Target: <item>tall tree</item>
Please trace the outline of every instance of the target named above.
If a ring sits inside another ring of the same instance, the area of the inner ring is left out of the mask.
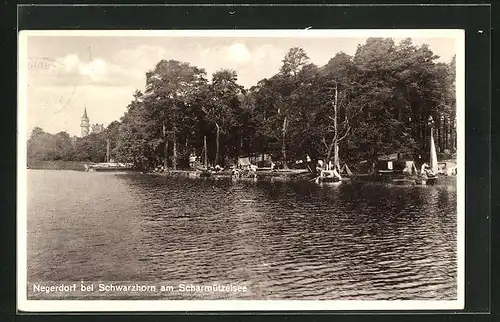
[[[316,123],[318,118],[318,90],[321,85],[320,71],[316,65],[312,64],[307,64],[296,74],[295,85],[293,90],[288,100],[288,120],[287,132],[289,145],[287,156],[294,159],[302,159],[309,155],[317,157],[319,150],[317,145],[318,141],[318,128]]]
[[[60,132],[54,135],[46,132],[39,127],[35,127],[32,132],[28,141],[27,150],[27,154],[28,162],[37,161],[62,160],[65,161],[74,160],[75,156],[75,148],[73,144],[73,141],[67,132]]]
[[[352,135],[356,126],[357,119],[361,114],[365,105],[357,99],[360,95],[357,85],[356,70],[351,56],[339,51],[322,69],[321,74],[321,83],[318,98],[321,103],[318,124],[320,127],[321,140],[326,150],[326,162],[330,163],[333,153],[333,163],[335,168],[340,172],[340,159],[339,152],[341,142],[347,139],[348,135]]]
[[[405,64],[396,64],[397,49],[392,39],[382,38],[369,38],[363,46],[359,45],[353,60],[356,67],[359,90],[361,94],[359,103],[366,106],[364,110],[363,118],[359,125],[357,140],[358,152],[375,161],[379,155],[397,153],[404,155],[411,154],[414,146],[414,140],[405,123],[398,115],[398,97],[397,92],[401,88],[398,84],[398,80],[395,76],[396,68]],[[402,84],[408,84],[405,80]]]
[[[216,131],[216,147],[214,164],[220,164],[220,135],[228,135],[228,130],[234,126],[236,121],[235,111],[239,108],[240,102],[239,96],[242,94],[243,87],[237,83],[237,73],[233,70],[222,69],[213,74],[210,88],[212,96],[210,100],[202,107],[208,120],[215,125]]]
[[[253,110],[253,120],[255,124],[255,131],[256,151],[263,153],[271,153],[275,157],[275,147],[281,148],[281,144],[282,134],[280,126],[282,122],[279,105],[282,100],[281,95],[278,91],[279,77],[274,75],[272,78],[261,80],[249,90],[249,96],[251,96],[251,100],[254,105]],[[279,154],[282,154],[279,149]]]
[[[38,160],[45,160],[49,159],[48,152],[50,149],[51,134],[47,133],[40,127],[36,127],[33,129],[27,144],[27,152],[28,162]]]
[[[304,49],[297,47],[292,47],[287,53],[282,61],[282,65],[280,69],[280,73],[286,77],[291,77],[296,76],[303,67],[309,63],[310,59],[306,53]]]
[[[282,121],[282,126],[281,130],[282,136],[281,144],[282,158],[285,167],[287,167],[287,132],[289,124],[289,119],[293,112],[291,107],[292,105],[292,94],[294,90],[296,90],[299,85],[299,81],[297,77],[298,73],[302,70],[302,68],[308,64],[310,60],[305,51],[301,48],[297,47],[293,47],[288,52],[282,61],[282,65],[280,69],[280,73],[277,78],[277,82],[278,88],[277,93],[278,97],[276,102],[278,113],[281,117]]]
[[[402,156],[424,157],[428,149],[429,115],[436,121],[438,146],[448,149],[454,146],[455,85],[454,64],[436,63],[437,58],[427,46],[414,46],[409,38],[396,45],[391,38],[370,38],[364,44],[360,44],[354,56],[338,53],[324,66],[318,67],[310,63],[304,50],[296,47],[289,50],[278,73],[257,83],[248,90],[238,85],[236,72],[229,70],[216,71],[209,84],[204,70],[179,61],[161,60],[147,75],[145,95],[138,93],[122,119],[121,124],[106,131],[109,137],[118,127],[117,154],[141,167],[154,166],[163,160],[166,166],[170,160],[173,166],[185,161],[190,152],[197,148],[201,150],[206,136],[212,161],[216,164],[225,164],[227,158],[254,152],[268,153],[284,162],[309,155],[333,160],[335,167],[340,167],[340,158],[351,161],[377,159],[380,155],[398,153]]]
[[[149,112],[151,118],[157,122],[158,134],[153,143],[155,151],[158,144],[164,143],[164,156],[166,155],[169,140],[173,141],[173,155],[172,162],[175,170],[178,162],[177,153],[177,141],[183,141],[188,143],[192,135],[191,131],[193,127],[193,104],[195,101],[193,97],[197,91],[207,83],[205,70],[198,68],[187,63],[173,60],[162,60],[156,65],[154,69],[146,74],[146,91],[144,97],[144,106]],[[190,148],[187,143],[181,150],[181,154],[185,160]]]
[[[135,92],[134,99],[127,107],[127,111],[121,120],[121,125],[119,129],[116,151],[118,160],[133,163],[135,167],[145,169],[155,166],[158,161],[157,153],[161,148],[161,129],[158,129],[158,123],[162,121],[154,118],[154,114],[147,108],[143,100],[143,94],[139,92]]]
[[[58,160],[69,161],[74,159],[75,150],[73,144],[73,142],[70,136],[67,132],[58,132],[53,138],[55,142],[55,159]]]
[[[107,127],[104,132],[106,141],[109,142],[110,150],[110,156],[109,156],[111,160],[116,160],[117,151],[117,143],[119,138],[119,134],[121,123],[118,121],[112,121]]]

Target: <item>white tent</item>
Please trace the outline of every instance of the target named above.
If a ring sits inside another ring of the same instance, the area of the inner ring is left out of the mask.
[[[248,157],[241,157],[239,158],[238,159],[238,166],[250,166],[251,164],[251,163]]]
[[[341,168],[340,173],[343,174],[351,175],[353,174],[351,170],[350,169],[347,164],[344,164]]]

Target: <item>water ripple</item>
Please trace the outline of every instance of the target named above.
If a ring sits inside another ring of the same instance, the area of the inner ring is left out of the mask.
[[[456,299],[456,191],[445,187],[389,187],[378,185],[347,184],[332,188],[320,187],[310,183],[264,182],[232,182],[228,180],[199,180],[145,176],[133,174],[94,174],[60,171],[29,171],[28,234],[28,275],[30,281],[96,280],[137,281],[182,281],[192,283],[245,283],[251,291],[237,298],[264,299],[336,299],[351,300]],[[177,298],[221,298],[220,294],[188,295]],[[58,187],[64,187],[65,194],[57,194]]]

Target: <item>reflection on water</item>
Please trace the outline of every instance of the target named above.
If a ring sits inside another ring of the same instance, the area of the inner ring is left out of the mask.
[[[229,180],[204,180],[158,177],[134,174],[90,173],[63,171],[28,171],[28,281],[133,281],[243,284],[248,286],[250,292],[223,296],[242,299],[452,299],[456,299],[456,186],[428,187],[406,187],[363,184],[344,184],[332,187],[322,187],[306,182],[233,182]]]

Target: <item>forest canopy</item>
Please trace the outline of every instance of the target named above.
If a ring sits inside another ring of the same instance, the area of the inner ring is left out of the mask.
[[[281,68],[274,76],[260,80],[249,89],[239,85],[237,71],[225,69],[217,70],[209,80],[205,70],[185,62],[173,60],[160,60],[146,75],[145,89],[136,91],[123,117],[109,125],[102,133],[92,134],[83,138],[71,138],[67,133],[49,134],[38,128],[34,128],[28,143],[28,160],[74,160],[104,162],[106,157],[106,142],[110,141],[112,158],[117,161],[133,163],[137,168],[149,169],[161,164],[178,167],[187,166],[190,153],[202,155],[205,139],[209,164],[226,166],[234,163],[239,156],[268,154],[276,161],[286,164],[305,158],[330,160],[337,165],[344,163],[355,164],[362,161],[373,161],[383,155],[394,154],[417,161],[428,159],[430,128],[435,127],[434,136],[439,152],[451,156],[456,150],[455,57],[448,63],[438,62],[438,58],[427,45],[415,46],[409,38],[397,44],[390,38],[371,38],[358,47],[353,57],[340,51],[323,66],[313,65],[304,49],[296,47],[291,48],[283,59]]]

